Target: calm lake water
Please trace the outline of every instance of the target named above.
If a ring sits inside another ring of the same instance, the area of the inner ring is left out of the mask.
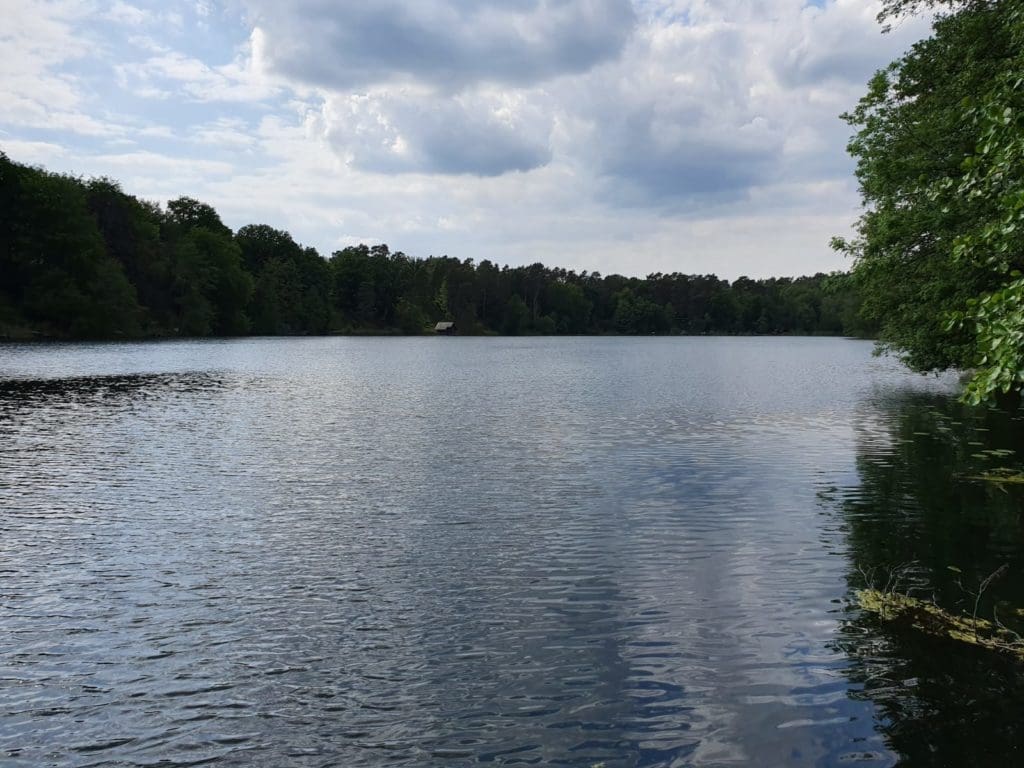
[[[628,766],[984,766],[1024,764],[1024,693],[1020,668],[1003,658],[880,626],[849,603],[855,588],[896,566],[914,561],[908,580],[952,610],[1001,562],[1011,570],[987,595],[982,609],[1024,607],[1024,553],[1019,490],[972,479],[987,468],[1021,466],[1022,423],[996,411],[959,406],[952,378],[921,378],[871,354],[870,343],[832,339],[578,338],[560,339],[328,339],[0,346],[0,763],[4,766],[434,766],[495,765]]]

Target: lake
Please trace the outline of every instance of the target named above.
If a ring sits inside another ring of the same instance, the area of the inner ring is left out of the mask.
[[[551,766],[983,766],[1020,764],[1024,742],[1024,694],[1017,664],[988,652],[884,627],[851,604],[854,590],[907,564],[907,583],[951,610],[960,610],[988,573],[1006,562],[1010,574],[986,591],[981,610],[1010,618],[1024,603],[1024,543],[1019,489],[976,479],[988,469],[1021,465],[1021,417],[957,404],[955,378],[914,376],[861,341],[817,338],[360,338],[258,339],[108,344],[0,345],[0,762],[5,766]]]

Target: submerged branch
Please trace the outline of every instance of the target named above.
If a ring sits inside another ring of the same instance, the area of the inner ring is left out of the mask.
[[[864,610],[878,616],[882,621],[914,629],[935,637],[944,638],[1011,655],[1024,661],[1024,639],[998,621],[993,622],[973,616],[954,615],[932,602],[918,599],[898,592],[864,588],[856,593],[857,604]]]

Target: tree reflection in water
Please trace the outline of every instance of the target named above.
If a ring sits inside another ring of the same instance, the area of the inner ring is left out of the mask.
[[[824,494],[840,507],[847,528],[850,592],[873,583],[882,589],[895,569],[906,568],[899,588],[923,599],[930,599],[949,612],[970,614],[974,609],[973,590],[990,574],[1005,563],[1007,576],[992,584],[980,600],[978,615],[998,619],[1022,632],[1020,608],[1024,608],[1024,487],[978,479],[996,468],[1024,469],[1024,415],[967,407],[948,398],[917,394],[890,399],[871,412],[882,417],[863,423],[858,431],[858,485]],[[905,766],[987,766],[1020,764],[1024,757],[1024,667],[1016,660],[950,640],[928,636],[910,628],[891,626],[852,607],[837,642],[852,660],[851,680],[858,688],[852,695],[872,700],[878,708],[879,726]]]

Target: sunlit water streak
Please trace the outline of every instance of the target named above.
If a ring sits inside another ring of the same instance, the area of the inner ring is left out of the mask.
[[[444,339],[253,340],[135,344],[0,346],[0,760],[6,766],[292,765],[307,766],[522,764],[606,766],[894,764],[897,760],[844,641],[851,566],[847,505],[858,503],[863,461],[886,467],[899,447],[887,402],[915,394],[948,400],[952,380],[914,377],[892,361],[872,357],[870,343],[829,339]]]

